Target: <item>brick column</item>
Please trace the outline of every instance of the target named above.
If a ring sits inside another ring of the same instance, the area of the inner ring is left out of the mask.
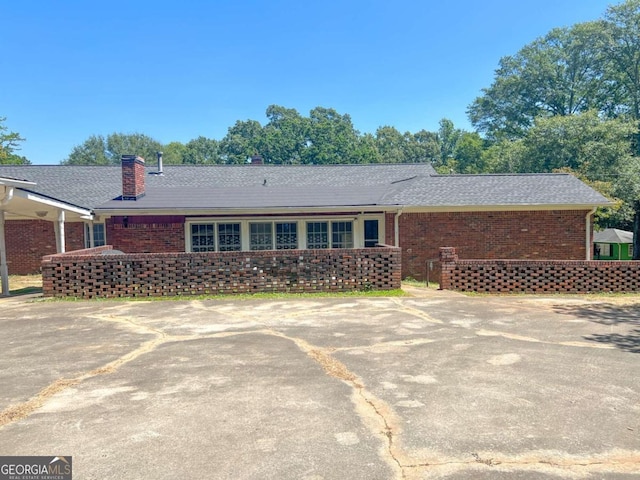
[[[452,274],[458,259],[455,247],[440,247],[439,252],[439,257],[441,264],[440,288],[442,290],[452,289]]]

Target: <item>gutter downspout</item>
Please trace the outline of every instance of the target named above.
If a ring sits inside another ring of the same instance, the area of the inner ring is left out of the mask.
[[[395,214],[394,217],[394,243],[396,247],[400,247],[399,242],[399,217],[402,215],[403,211],[401,207]]]
[[[8,271],[6,250],[5,229],[5,212],[4,208],[0,208],[0,279],[3,297],[7,297],[10,295],[9,290],[9,286]],[[5,194],[3,198],[0,202],[0,207],[4,207],[12,200],[14,192],[14,187],[8,187],[9,189],[5,186]]]
[[[591,255],[592,242],[591,229],[591,216],[596,212],[597,208],[595,206],[592,210],[587,213],[586,218],[586,244],[585,242],[586,250],[586,261],[592,260]]]

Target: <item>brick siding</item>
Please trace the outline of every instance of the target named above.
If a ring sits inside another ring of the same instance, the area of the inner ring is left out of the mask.
[[[489,293],[587,293],[610,292],[640,292],[640,261],[608,261],[526,260],[459,260],[455,247],[440,248],[440,257],[442,268],[439,288],[470,292]]]
[[[56,242],[53,222],[41,220],[7,220],[5,224],[5,232],[8,272],[12,275],[21,275],[39,273],[43,256],[56,253]],[[84,224],[76,222],[65,223],[65,250],[70,251],[84,248]]]
[[[105,220],[106,241],[117,249],[130,253],[152,253],[185,252],[185,224],[184,216],[133,216],[127,217],[116,217]]]
[[[397,248],[381,247],[362,249],[295,250],[281,251],[135,254],[103,255],[99,252],[113,248],[109,245],[103,247],[47,256],[42,262],[44,296],[91,298],[163,296],[271,292],[311,292],[398,289],[401,284],[401,251]]]
[[[448,245],[454,245],[460,258],[472,259],[476,258],[491,259],[537,259],[582,260],[586,259],[585,242],[585,222],[587,210],[577,211],[517,211],[483,212],[404,213],[399,217],[400,235],[400,246],[403,250],[403,278],[412,277],[416,279],[425,280],[427,269],[432,260],[435,264],[435,271],[431,272],[432,278],[439,275],[439,248]]]

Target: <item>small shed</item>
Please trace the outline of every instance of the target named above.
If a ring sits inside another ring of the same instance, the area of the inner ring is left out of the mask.
[[[633,259],[633,232],[610,228],[602,231],[598,231],[594,232],[594,260],[629,260]]]

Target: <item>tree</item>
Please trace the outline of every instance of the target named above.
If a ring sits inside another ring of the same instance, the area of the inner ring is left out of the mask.
[[[167,144],[163,146],[163,163],[166,165],[180,165],[184,163],[184,159],[186,152],[187,148],[184,144],[180,142],[175,141]]]
[[[183,163],[188,164],[215,164],[222,163],[219,150],[219,141],[202,136],[200,136],[188,142],[185,147],[185,151],[183,157]]]
[[[307,139],[308,148],[304,149],[303,163],[322,164],[344,164],[353,163],[359,134],[354,128],[350,116],[346,114],[342,115],[332,108],[317,107],[310,111]]]
[[[445,118],[440,120],[439,124],[438,137],[440,148],[440,159],[436,166],[448,166],[449,161],[454,159],[454,154],[457,142],[462,133],[461,130],[455,128],[453,122],[450,120]]]
[[[548,116],[567,116],[595,109],[602,112],[611,113],[616,107],[615,89],[605,76],[606,64],[606,55],[603,49],[607,35],[601,21],[574,25],[568,28],[556,28],[546,35],[521,49],[516,55],[503,57],[500,61],[493,84],[489,88],[483,89],[483,95],[477,98],[467,110],[473,126],[491,138],[521,138],[532,125],[536,118]]]
[[[163,150],[163,145],[156,140],[144,134],[138,133],[127,134],[117,133],[113,133],[107,137],[106,142],[107,155],[112,164],[120,164],[122,155],[137,155],[143,158],[150,163],[156,160],[158,152]]]
[[[111,165],[111,159],[108,154],[106,140],[102,135],[92,135],[82,144],[74,147],[68,157],[60,163],[70,165]]]
[[[237,121],[233,126],[228,129],[228,134],[220,141],[220,155],[223,163],[230,164],[244,164],[253,154],[262,152],[264,146],[262,126],[256,120],[248,120],[246,121]]]
[[[485,148],[484,141],[477,132],[463,132],[458,139],[456,143],[453,155],[455,164],[454,170],[456,173],[469,174],[476,174],[485,172],[486,168],[482,155]]]
[[[70,165],[119,165],[121,160],[121,155],[137,155],[143,158],[149,162],[155,161],[157,152],[164,150],[162,144],[152,138],[140,133],[129,134],[113,133],[105,138],[100,135],[92,135],[82,144],[74,147],[68,158],[60,163]]]
[[[260,152],[264,157],[268,163],[279,164],[300,164],[306,156],[306,151],[308,147],[307,139],[309,130],[309,119],[303,117],[294,109],[290,109],[280,106],[272,105],[267,108],[266,115],[269,121],[265,126],[263,130],[264,136],[264,150]]]
[[[26,140],[15,132],[11,132],[4,124],[6,117],[0,117],[0,164],[30,164],[30,161],[25,157],[15,154],[15,151],[19,149],[20,144]]]

